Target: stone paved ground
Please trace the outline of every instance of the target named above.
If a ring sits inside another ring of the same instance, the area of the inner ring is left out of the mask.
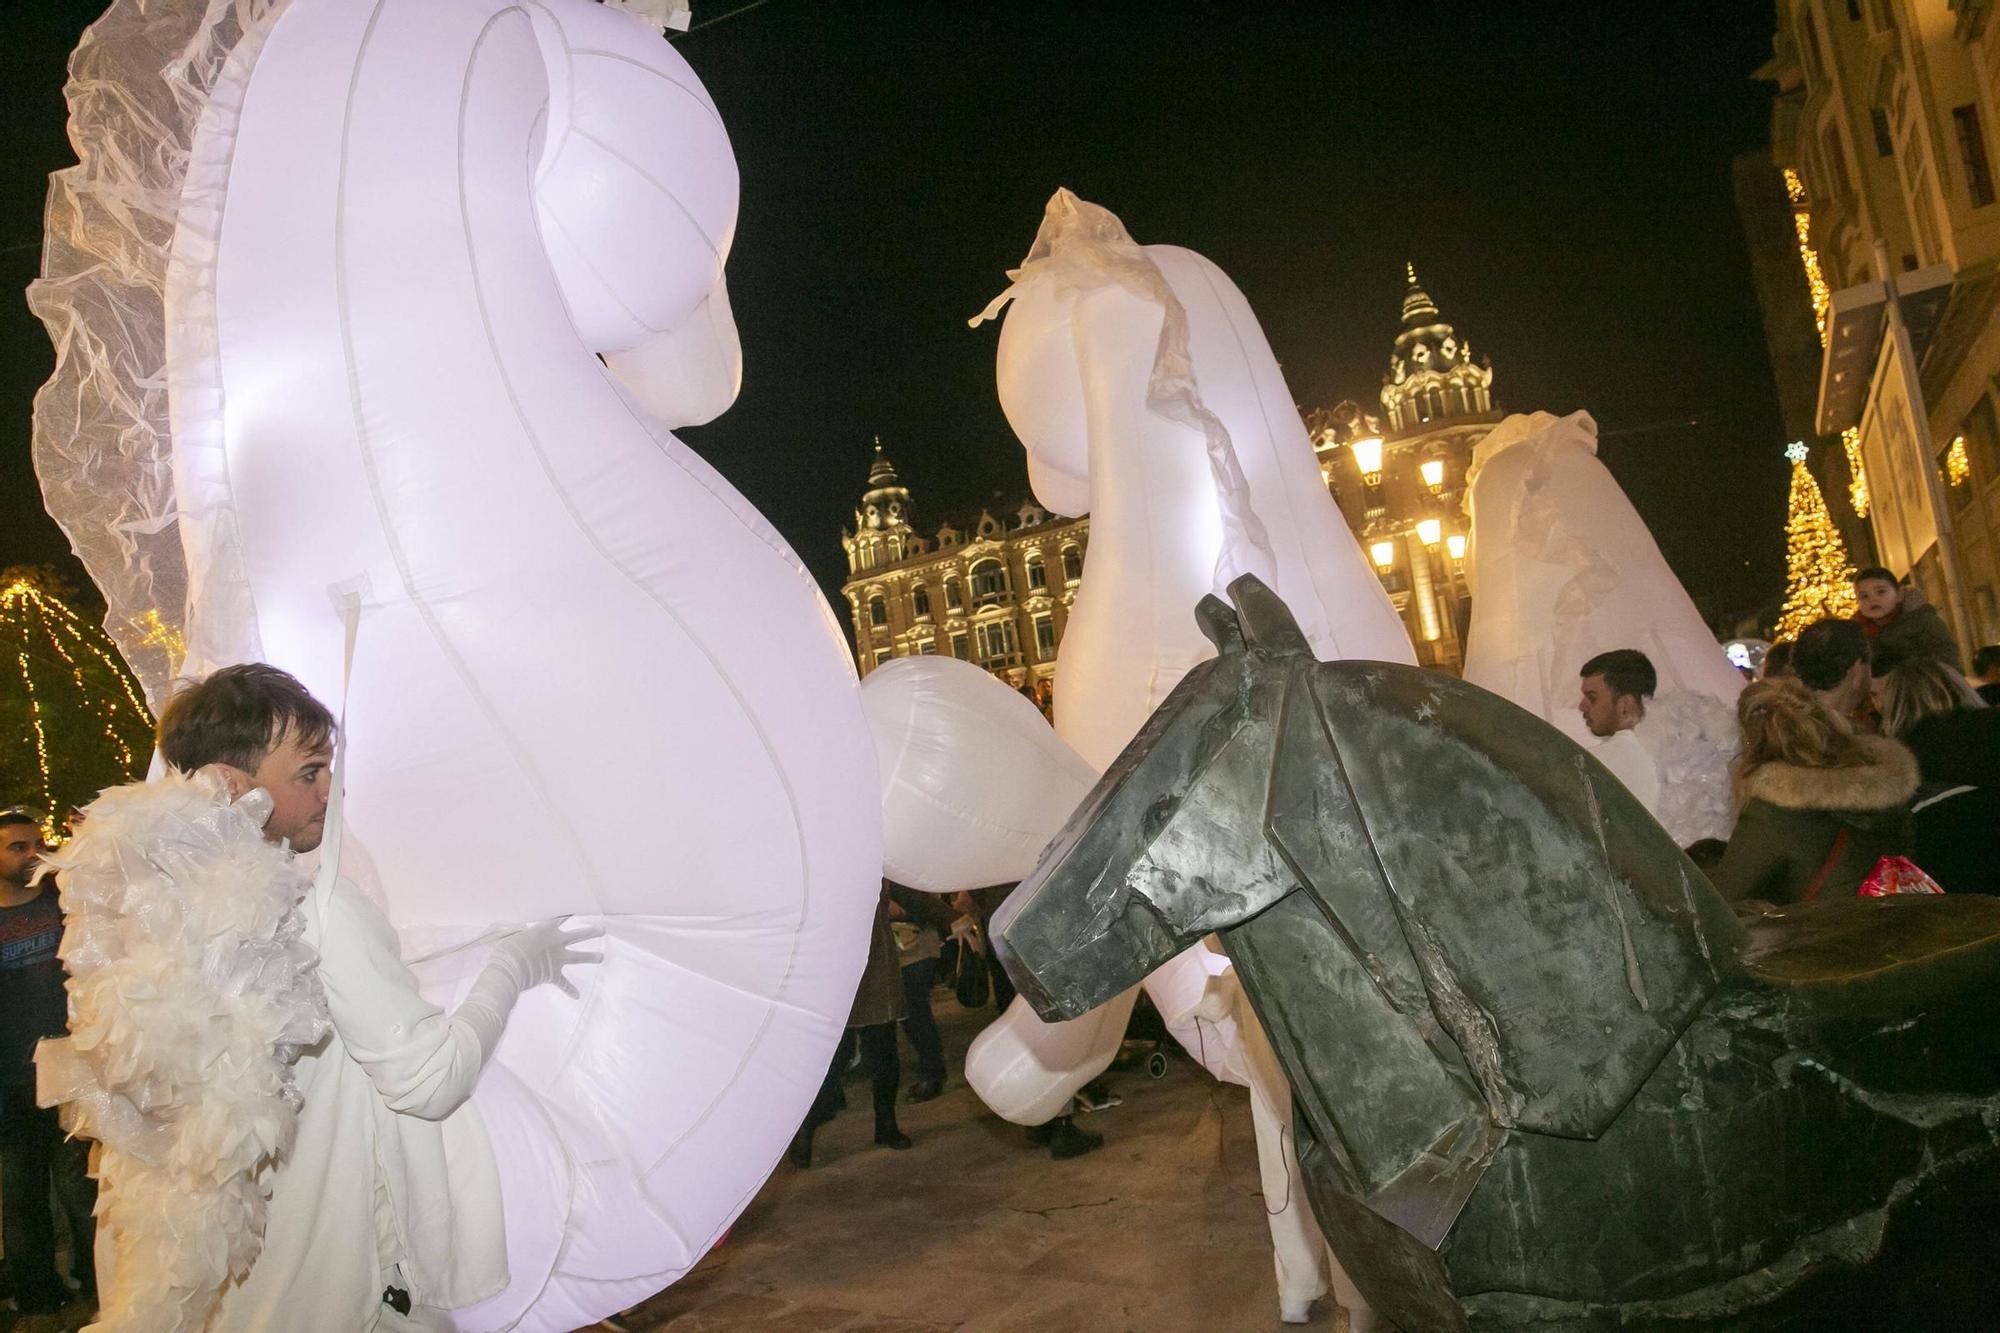
[[[957,1078],[942,1098],[901,1112],[916,1147],[902,1154],[874,1147],[865,1081],[850,1085],[850,1110],[818,1135],[815,1167],[807,1173],[782,1164],[721,1246],[675,1287],[603,1327],[681,1333],[779,1333],[843,1329],[849,1333],[959,1333],[1278,1330],[1281,1326],[1246,1093],[1214,1082],[1178,1055],[1161,1081],[1135,1070],[1111,1076],[1124,1105],[1081,1119],[1107,1137],[1106,1147],[1081,1159],[1059,1163],[1025,1144],[1021,1130],[992,1117]],[[954,1072],[980,1021],[940,990],[937,1008]],[[1341,1312],[1323,1299],[1307,1329],[1345,1331]]]

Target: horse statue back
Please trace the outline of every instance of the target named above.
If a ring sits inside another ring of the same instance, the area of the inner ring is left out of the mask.
[[[1197,612],[1221,654],[1189,674],[1128,747],[996,919],[995,936],[1023,994],[1048,1018],[1069,1018],[1110,997],[1187,940],[1218,930],[1295,1089],[1300,1158],[1319,1223],[1369,1303],[1404,1328],[1563,1328],[1641,1316],[1666,1328],[1848,1308],[1840,1273],[1890,1263],[1884,1231],[1917,1198],[1953,1197],[1986,1208],[2000,1195],[2000,1039],[1965,1011],[2000,973],[2000,904],[1984,899],[1863,901],[1792,912],[1749,930],[1609,771],[1539,718],[1460,680],[1390,663],[1317,662],[1282,601],[1249,576]]]

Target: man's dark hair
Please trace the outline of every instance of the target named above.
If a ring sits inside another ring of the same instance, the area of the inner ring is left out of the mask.
[[[1652,663],[1642,652],[1632,649],[1615,649],[1598,654],[1584,663],[1579,672],[1580,679],[1600,675],[1615,696],[1637,696],[1642,699],[1651,697],[1657,689],[1657,673]]]
[[[2000,665],[2000,644],[1991,644],[1979,648],[1975,653],[1972,664],[1972,671],[1975,676],[1982,676]]]
[[[1839,685],[1856,662],[1868,660],[1870,656],[1868,639],[1861,626],[1853,621],[1838,619],[1825,619],[1806,627],[1798,636],[1792,660],[1793,671],[1806,687],[1813,690],[1830,690]]]
[[[270,751],[289,737],[314,750],[329,743],[336,729],[332,714],[291,675],[268,664],[252,663],[222,668],[171,697],[159,715],[157,741],[162,756],[176,769],[190,771],[212,763],[223,763],[253,773]]]
[[[40,822],[26,807],[12,807],[0,810],[0,827],[5,827],[24,824],[40,829]]]
[[[1867,580],[1882,580],[1894,586],[1900,585],[1897,577],[1886,568],[1879,566],[1869,566],[1857,570],[1850,581],[1853,586]]]

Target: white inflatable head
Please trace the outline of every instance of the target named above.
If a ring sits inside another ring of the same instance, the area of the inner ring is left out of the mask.
[[[1466,569],[1473,602],[1464,679],[1510,699],[1585,743],[1591,741],[1577,714],[1580,666],[1601,651],[1636,648],[1654,662],[1662,694],[1678,689],[1702,693],[1731,706],[1743,683],[1664,559],[1646,526],[1596,453],[1597,424],[1585,411],[1560,418],[1541,412],[1507,417],[1475,448],[1467,479],[1470,525]]]
[[[1321,657],[1414,661],[1406,633],[1322,480],[1304,425],[1250,305],[1225,274],[1206,258],[1177,246],[1136,244],[1113,214],[1062,189],[1050,200],[1035,242],[1008,289],[981,317],[1006,309],[995,369],[1001,405],[1026,452],[1031,483],[1040,502],[1057,513],[1089,513],[1093,522],[1085,575],[1065,636],[1056,681],[1056,728],[1094,767],[1104,768],[1186,670],[1213,653],[1191,614],[1200,597],[1245,572],[1256,572],[1284,596]]]
[[[668,426],[700,424],[727,409],[741,383],[741,352],[727,300],[724,271],[736,224],[740,180],[728,136],[712,100],[678,51],[628,16],[601,5],[529,8],[550,87],[533,192],[549,263],[578,332],[652,415]]]

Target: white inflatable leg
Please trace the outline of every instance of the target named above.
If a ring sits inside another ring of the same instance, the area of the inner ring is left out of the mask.
[[[1215,1078],[1243,1086],[1249,1081],[1234,1014],[1224,1014],[1211,1020],[1204,1011],[1197,1012],[1211,978],[1228,971],[1232,967],[1226,956],[1202,943],[1185,950],[1154,971],[1142,984],[1147,994],[1174,1039]]]
[[[1261,1029],[1254,1026],[1256,1035],[1242,1034],[1252,1057],[1249,1062],[1251,1105],[1265,1210],[1273,1244],[1281,1317],[1285,1323],[1307,1323],[1311,1304],[1329,1291],[1331,1256],[1305,1196],[1304,1185],[1290,1142],[1291,1100],[1290,1088],[1273,1060],[1269,1066],[1256,1058],[1255,1046],[1266,1044]]]
[[[1019,995],[1003,1014],[976,1037],[966,1056],[965,1072],[968,1083],[987,1106],[1004,1119],[1025,1126],[1042,1125],[1059,1114],[1077,1091],[1107,1068],[1119,1050],[1137,992],[1135,987],[1077,1019],[1053,1024],[1042,1021]]]

